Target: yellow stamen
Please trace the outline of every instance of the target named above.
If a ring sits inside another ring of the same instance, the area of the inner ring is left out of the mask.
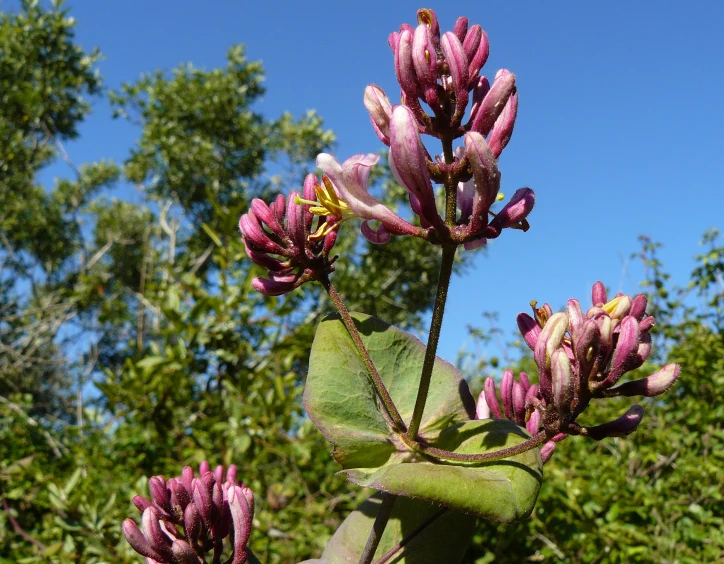
[[[620,296],[613,299],[602,306],[602,310],[603,309],[610,315],[615,311],[618,305],[621,300],[622,296]]]
[[[331,216],[335,217],[335,222],[326,221],[320,225],[314,233],[310,234],[309,239],[312,240],[321,239],[344,222],[357,217],[346,202],[339,198],[330,180],[326,176],[322,176],[322,181],[324,186],[317,184],[315,187],[315,194],[318,201],[312,201],[303,199],[298,196],[294,199],[296,204],[305,204],[310,205],[309,211],[315,215],[322,216]]]

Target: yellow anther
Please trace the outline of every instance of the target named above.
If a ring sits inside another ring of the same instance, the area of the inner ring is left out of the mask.
[[[622,296],[620,296],[613,299],[602,306],[602,310],[603,309],[610,315],[615,311],[618,305],[621,300]]]
[[[315,194],[318,201],[312,201],[303,199],[298,196],[294,199],[296,204],[306,204],[312,206],[308,209],[312,214],[320,216],[333,216],[335,221],[326,221],[320,225],[314,233],[310,234],[309,239],[314,240],[323,238],[342,223],[350,219],[357,217],[346,202],[339,198],[330,180],[325,176],[322,177],[323,186],[319,184],[315,185]]]

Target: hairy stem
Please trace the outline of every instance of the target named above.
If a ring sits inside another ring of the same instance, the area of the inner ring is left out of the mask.
[[[319,281],[328,293],[332,301],[335,305],[350,336],[358,353],[362,359],[369,372],[375,390],[384,408],[383,412],[390,423],[393,431],[401,433],[406,432],[406,427],[389,393],[366,348],[350,314],[341,297],[329,280],[327,276]]]
[[[419,525],[399,542],[388,551],[379,559],[373,564],[385,564],[392,558],[422,531],[447,512],[448,508],[446,507],[441,507],[440,509]]]
[[[396,500],[396,496],[385,493],[382,496],[382,501],[365,546],[358,564],[370,564],[376,551],[392,511],[394,504]]]
[[[416,450],[426,455],[442,460],[454,462],[466,462],[470,463],[491,461],[510,457],[527,451],[537,447],[548,440],[545,431],[542,431],[524,442],[508,448],[490,452],[478,454],[462,454],[435,448],[418,443],[411,445]]]
[[[431,380],[434,363],[442,325],[446,300],[451,277],[457,245],[453,244],[443,245],[442,256],[442,261],[431,323],[419,387],[413,414],[407,432],[407,438],[412,441],[416,440],[424,410]]]

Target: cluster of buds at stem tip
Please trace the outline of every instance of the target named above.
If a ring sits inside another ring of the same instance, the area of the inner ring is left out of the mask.
[[[401,105],[393,105],[381,88],[371,85],[366,88],[364,98],[374,130],[389,149],[390,167],[395,178],[409,193],[410,203],[429,239],[434,241],[464,243],[467,249],[479,247],[508,227],[528,230],[526,218],[534,204],[534,192],[528,188],[519,189],[501,212],[493,213],[490,208],[504,196],[500,192],[500,174],[497,161],[511,137],[517,113],[518,95],[513,74],[503,68],[496,73],[492,85],[480,72],[490,53],[487,35],[478,24],[469,27],[467,18],[460,17],[452,30],[441,35],[436,13],[429,9],[420,9],[418,13],[418,26],[403,25],[388,38],[394,55],[394,66],[402,93]],[[433,182],[457,185],[457,200],[459,212],[451,231],[446,229],[437,209]],[[429,156],[421,139],[421,134],[431,135],[448,143],[462,137],[464,142],[445,158]],[[385,242],[389,239],[384,218],[371,215],[364,219],[377,219],[382,225],[382,232],[368,238],[374,242]],[[425,102],[432,111],[432,116],[424,112],[421,102]],[[469,104],[470,110],[467,122],[463,123]]]
[[[286,198],[280,194],[270,205],[259,199],[254,199],[248,212],[241,217],[239,225],[248,257],[256,264],[268,270],[268,278],[256,277],[252,283],[254,288],[265,295],[276,296],[290,292],[309,280],[318,280],[331,272],[336,258],[328,256],[336,241],[340,223],[354,216],[347,205],[339,199],[328,178],[323,177],[321,184],[313,174],[306,176],[302,193],[293,192]],[[322,213],[315,199],[327,205]]]
[[[650,331],[654,324],[654,318],[646,314],[647,298],[642,294],[632,297],[618,293],[610,302],[603,284],[597,281],[592,290],[592,305],[585,314],[576,299],[568,300],[567,311],[554,314],[548,303],[539,308],[532,301],[533,315],[522,313],[517,317],[518,325],[525,342],[533,351],[539,375],[539,384],[531,385],[525,372],[516,381],[511,371],[506,371],[500,384],[500,396],[504,410],[499,407],[494,381],[488,377],[478,402],[478,418],[488,417],[507,418],[525,427],[532,435],[544,430],[549,440],[542,449],[543,460],[550,458],[556,442],[571,434],[584,435],[598,441],[606,437],[627,435],[637,428],[643,416],[643,408],[636,404],[616,420],[592,427],[581,426],[574,421],[589,406],[591,399],[624,396],[656,397],[668,390],[677,379],[681,368],[675,364],[669,364],[645,378],[619,383],[623,375],[641,367],[650,354],[652,346]]]
[[[212,471],[205,460],[200,466],[200,477],[195,477],[191,467],[184,467],[181,477],[171,478],[167,481],[160,475],[149,479],[150,499],[135,495],[132,502],[142,513],[140,530],[133,518],[125,519],[122,529],[125,537],[135,551],[145,557],[148,564],[162,563],[187,564],[205,563],[207,554],[213,550],[213,562],[221,562],[222,555],[228,555],[228,564],[244,564],[248,562],[247,544],[251,531],[254,512],[254,496],[250,489],[236,479],[236,466],[229,465],[224,478],[224,467],[218,466]]]

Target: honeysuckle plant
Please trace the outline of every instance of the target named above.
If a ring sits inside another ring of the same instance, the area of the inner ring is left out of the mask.
[[[597,441],[630,434],[642,423],[643,407],[634,404],[618,419],[585,426],[577,421],[592,401],[621,396],[656,396],[668,390],[679,375],[679,366],[669,364],[648,377],[622,383],[624,375],[643,366],[651,350],[653,317],[646,314],[646,296],[617,295],[609,300],[603,283],[593,285],[591,306],[585,313],[577,299],[569,300],[565,311],[555,313],[547,303],[517,317],[522,337],[533,352],[537,375],[505,371],[498,385],[489,377],[476,402],[459,370],[436,356],[455,255],[482,246],[508,229],[527,231],[536,196],[529,187],[520,188],[504,203],[498,159],[511,138],[519,107],[515,74],[501,68],[490,79],[481,74],[489,53],[489,41],[481,26],[459,17],[452,30],[442,33],[434,10],[420,9],[416,28],[405,23],[388,37],[402,99],[394,105],[379,86],[369,85],[363,95],[374,131],[389,150],[389,171],[409,195],[410,210],[400,215],[369,194],[370,171],[379,162],[376,155],[355,154],[341,163],[327,153],[316,158],[322,176],[308,175],[302,188],[268,203],[255,199],[239,223],[248,258],[268,272],[252,281],[255,289],[268,296],[284,296],[308,282],[319,282],[338,311],[320,322],[311,350],[303,403],[308,415],[331,444],[334,457],[351,483],[378,491],[348,517],[328,543],[318,562],[459,562],[464,556],[478,517],[509,523],[530,515],[556,443],[573,434]],[[122,529],[134,549],[152,562],[246,562],[254,556],[246,546],[253,517],[254,497],[235,477],[235,469],[211,471],[206,464],[197,479],[189,467],[177,479],[150,478],[151,500],[136,497],[135,504],[142,512],[141,529],[129,518]],[[376,244],[385,244],[393,237],[420,237],[442,256],[427,344],[373,316],[349,311],[332,282],[334,268],[344,268],[344,259],[332,254],[339,229],[359,221],[362,236]],[[421,136],[437,139],[440,154],[430,155]]]

